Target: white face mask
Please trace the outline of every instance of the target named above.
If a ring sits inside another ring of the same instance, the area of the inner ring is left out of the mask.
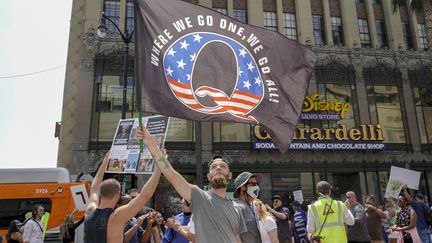
[[[257,185],[253,186],[251,186],[247,188],[247,194],[249,194],[252,198],[256,199],[258,197],[259,193],[259,186]]]

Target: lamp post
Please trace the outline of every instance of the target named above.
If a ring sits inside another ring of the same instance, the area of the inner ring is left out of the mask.
[[[100,19],[100,24],[97,30],[97,33],[100,38],[104,38],[106,35],[108,30],[106,25],[105,24],[105,20],[107,20],[113,24],[120,34],[121,37],[125,45],[124,51],[123,54],[123,88],[122,111],[121,118],[124,119],[126,118],[127,93],[127,80],[128,70],[129,44],[131,41],[134,33],[134,29],[130,34],[126,29],[125,33],[122,33],[122,32],[116,23],[108,17],[102,12],[101,21]]]

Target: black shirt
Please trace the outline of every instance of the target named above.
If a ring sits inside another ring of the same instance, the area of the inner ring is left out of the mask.
[[[84,237],[84,243],[107,243],[107,226],[109,218],[112,213],[115,210],[111,208],[105,208],[103,209],[97,209],[88,215],[85,220]]]

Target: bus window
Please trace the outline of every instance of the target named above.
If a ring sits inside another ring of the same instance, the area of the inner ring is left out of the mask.
[[[42,205],[46,212],[51,212],[51,199],[47,198],[32,198],[30,199],[4,199],[0,200],[0,229],[7,229],[11,221],[16,219],[22,222],[25,220],[25,214],[33,210],[34,205]]]

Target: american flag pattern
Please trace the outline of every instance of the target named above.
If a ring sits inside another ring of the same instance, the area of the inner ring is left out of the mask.
[[[248,50],[242,45],[233,39],[213,33],[203,32],[194,32],[180,38],[169,47],[165,53],[163,61],[165,78],[174,96],[187,107],[198,112],[209,114],[219,114],[228,113],[239,118],[258,123],[256,119],[248,114],[256,108],[262,100],[264,95],[264,89],[262,79],[257,65],[254,59]],[[227,45],[234,51],[237,64],[237,75],[235,89],[229,94],[211,86],[202,86],[193,91],[192,83],[192,75],[195,62],[200,52],[207,44],[212,42],[219,42]],[[196,97],[209,97],[217,104],[211,107],[205,106],[198,101]]]

